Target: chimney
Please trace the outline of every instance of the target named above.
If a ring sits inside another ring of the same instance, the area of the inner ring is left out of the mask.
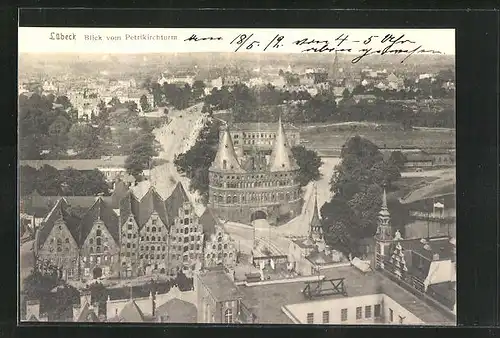
[[[33,315],[38,319],[40,315],[40,301],[38,300],[28,300],[26,303],[26,319],[29,320],[31,316],[32,315]]]
[[[433,261],[439,260],[440,258],[439,254],[438,253],[434,253],[433,256]]]
[[[90,305],[91,305],[91,293],[89,290],[85,290],[81,292],[80,297],[80,307],[83,307],[85,304],[86,303]]]
[[[430,245],[429,244],[425,244],[424,247],[425,250],[430,251],[431,249]]]

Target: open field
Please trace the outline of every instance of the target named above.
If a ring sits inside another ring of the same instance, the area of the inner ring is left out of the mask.
[[[410,146],[422,148],[444,148],[455,147],[455,130],[402,130],[399,128],[381,128],[374,125],[360,126],[349,126],[327,125],[313,127],[303,126],[299,126],[301,130],[301,139],[307,142],[304,144],[309,148],[317,148],[321,149],[328,148],[341,148],[349,138],[358,135],[366,138],[373,142],[380,147],[397,148],[404,146]]]

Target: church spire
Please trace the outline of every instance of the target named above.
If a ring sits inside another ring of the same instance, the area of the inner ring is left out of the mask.
[[[244,172],[238,160],[229,130],[229,129],[226,125],[222,127],[223,131],[219,141],[219,147],[215,158],[210,169],[219,171],[240,172]]]
[[[387,205],[387,198],[385,186],[383,190],[381,210],[379,211],[378,220],[378,225],[377,230],[376,237],[381,240],[388,240],[392,239],[392,234],[390,222],[390,214]]]
[[[322,237],[322,227],[320,219],[319,214],[317,199],[317,187],[315,184],[314,189],[315,194],[314,197],[314,205],[313,214],[310,223],[310,232],[309,236],[314,239],[319,241]]]
[[[278,123],[278,129],[270,158],[270,171],[274,172],[279,171],[290,171],[297,170],[298,167],[294,159],[286,137],[280,115]]]

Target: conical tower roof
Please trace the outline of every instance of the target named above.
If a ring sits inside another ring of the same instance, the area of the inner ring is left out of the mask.
[[[321,235],[321,228],[322,230],[319,214],[319,212],[317,200],[317,191],[315,186],[314,207],[313,214],[311,219],[310,226],[312,232],[316,232]]]
[[[227,126],[223,126],[223,131],[222,136],[219,141],[219,147],[215,158],[210,169],[218,171],[239,172],[244,172],[237,158],[232,139],[230,135],[229,130]]]
[[[269,166],[271,172],[282,171],[290,171],[297,170],[298,167],[293,156],[285,134],[281,119],[281,115],[278,124],[278,129],[274,143],[272,152],[270,158]]]

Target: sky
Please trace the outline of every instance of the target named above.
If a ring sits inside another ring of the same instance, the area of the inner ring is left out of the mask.
[[[43,27],[18,27],[18,44],[20,53],[111,53],[142,53],[228,52],[293,53],[317,52],[324,46],[322,53],[328,53],[337,48],[338,52],[363,53],[363,49],[382,50],[387,47],[391,50],[413,50],[419,47],[417,54],[431,50],[448,55],[455,55],[455,29],[351,29],[288,29],[218,28],[203,29],[175,28],[65,28]],[[392,41],[400,41],[389,48]],[[196,38],[186,41],[195,34]],[[410,40],[404,43],[398,43],[405,40]],[[303,41],[298,45],[295,41]],[[200,38],[213,38],[203,40]],[[385,36],[389,37],[382,41]]]

